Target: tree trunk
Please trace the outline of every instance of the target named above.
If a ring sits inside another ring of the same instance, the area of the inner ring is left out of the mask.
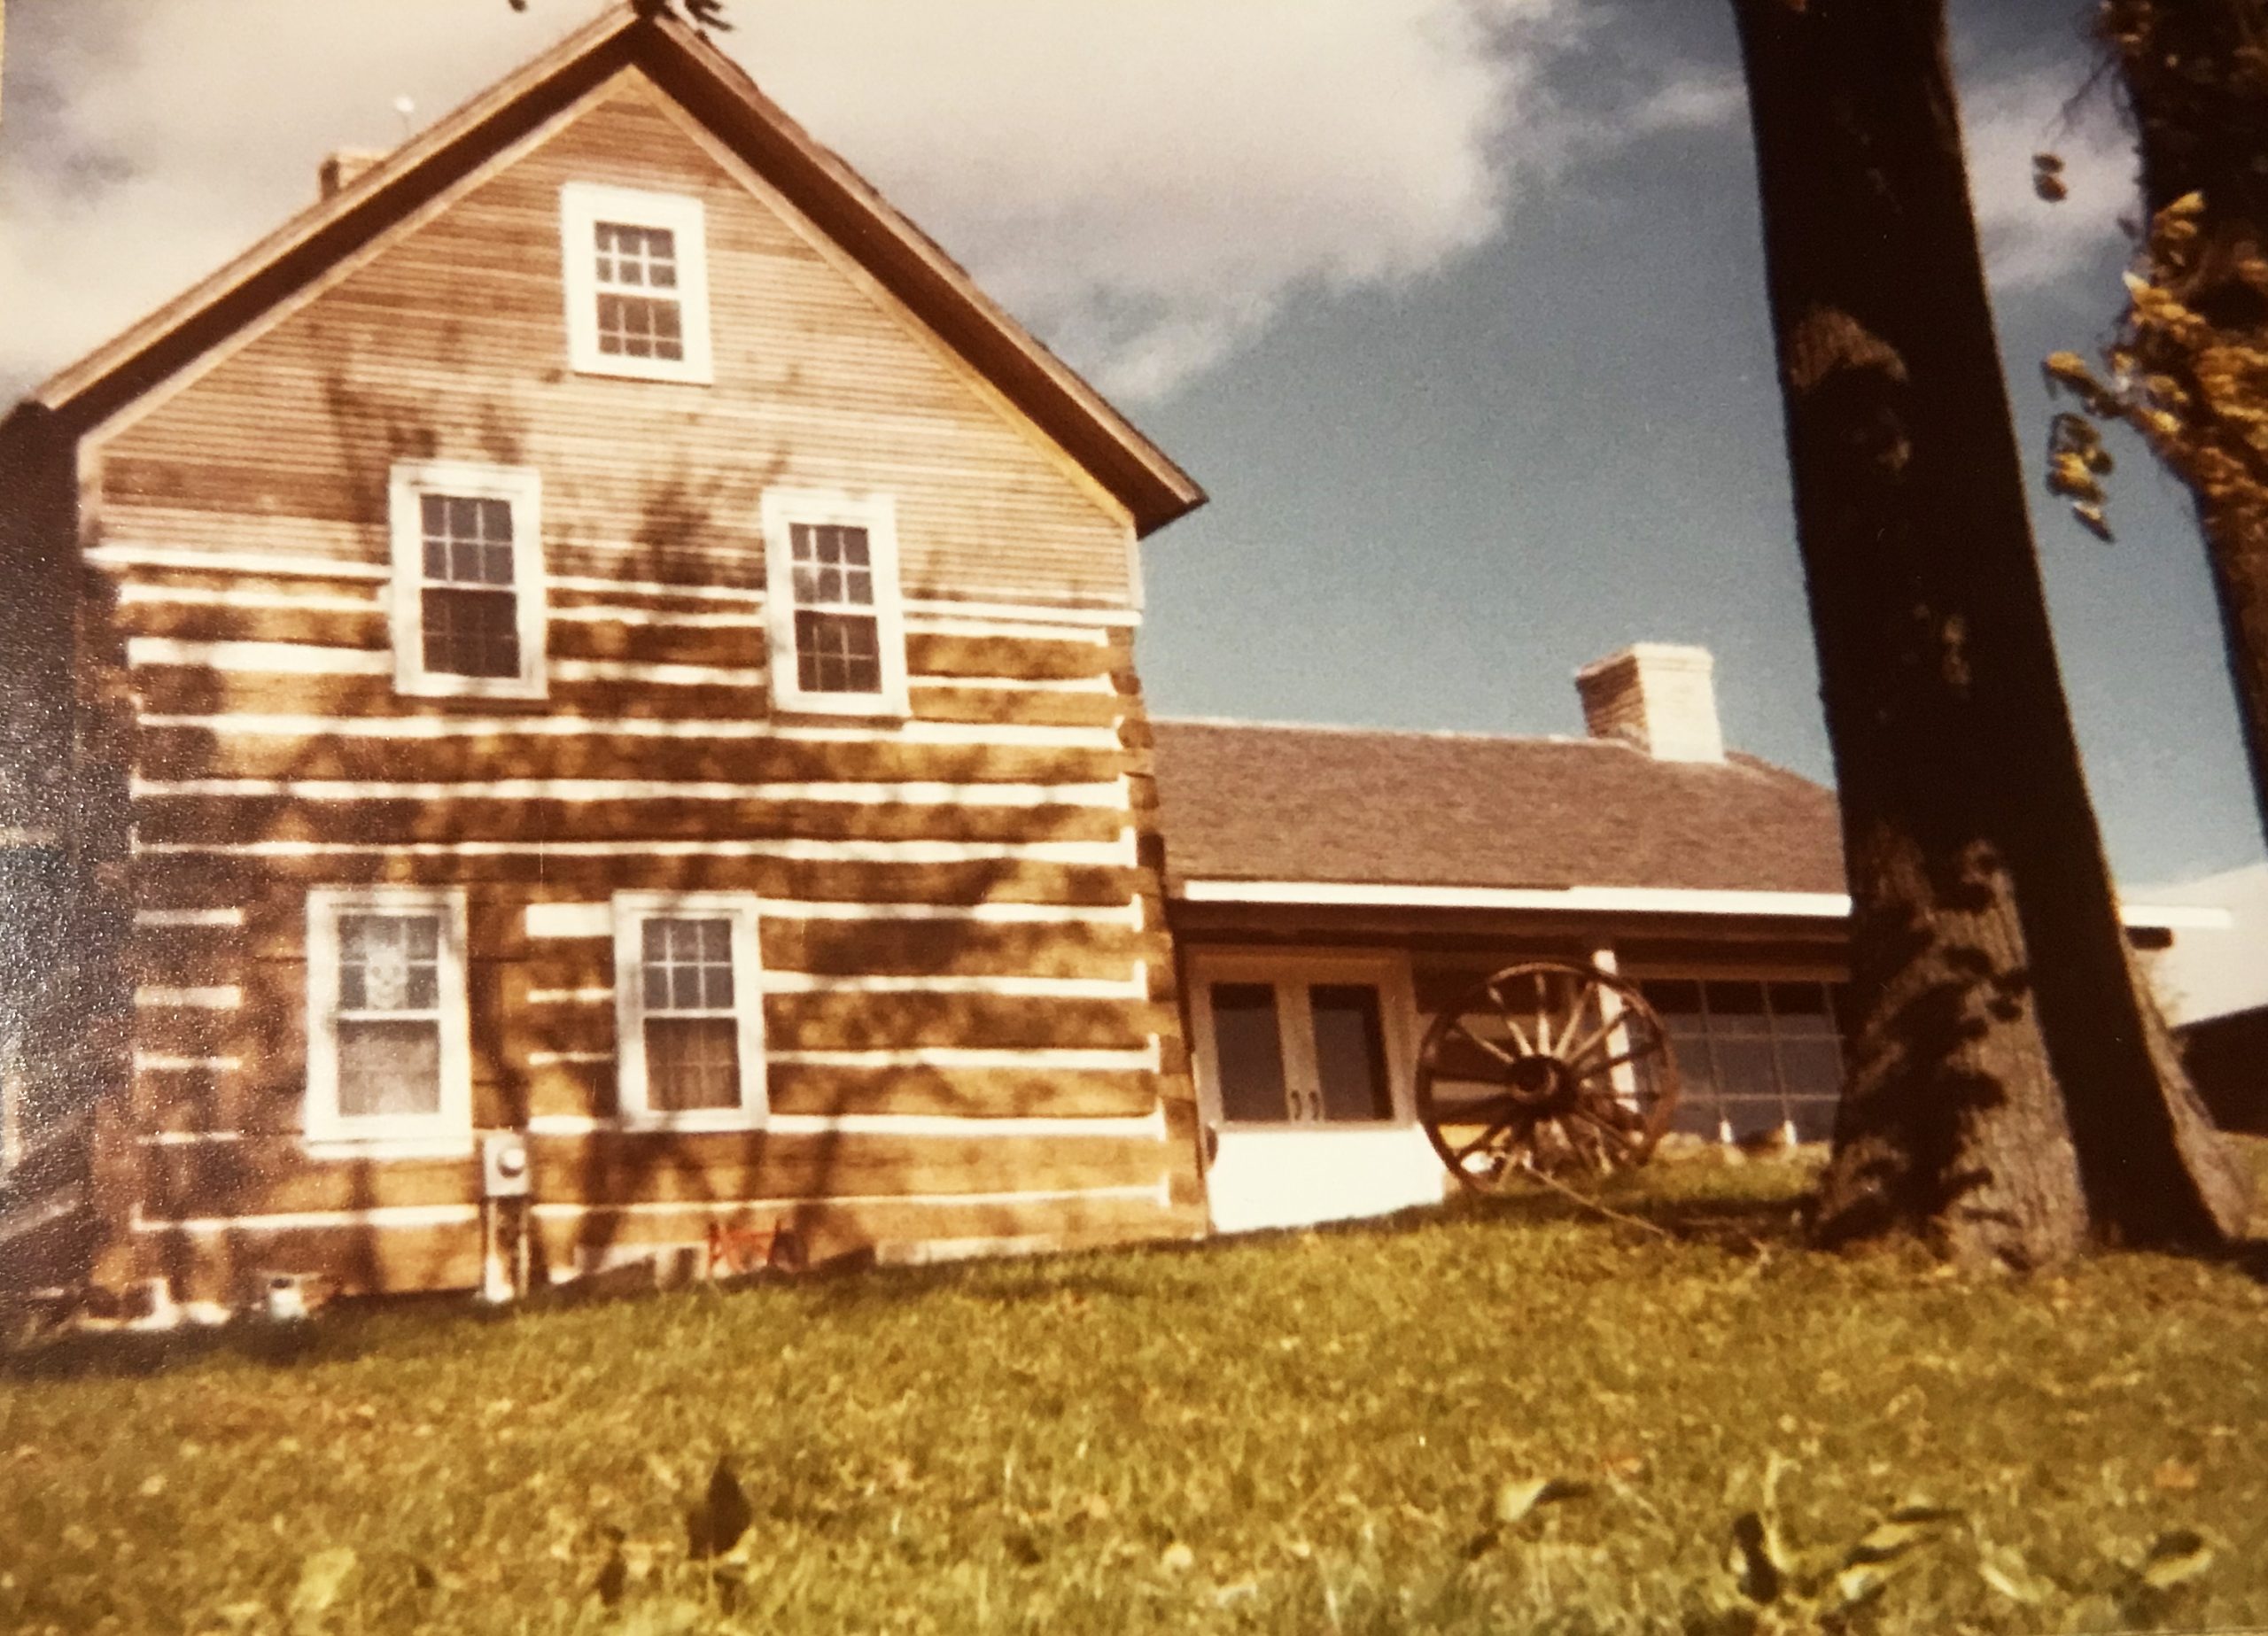
[[[2203,1246],[2241,1231],[2249,1206],[2242,1174],[2220,1149],[2141,989],[2120,924],[2057,671],[1967,189],[1939,0],[1735,0],[1747,69],[1800,547],[1842,805],[1852,907],[1853,1055],[1815,1227],[1826,1243],[1918,1231],[1961,1262],[2038,1267],[2075,1255],[2093,1238]]]
[[[2146,206],[2152,216],[2192,192],[2202,195],[2194,275],[2179,292],[2185,305],[2208,317],[2223,338],[2268,355],[2268,295],[2241,276],[2241,268],[2268,245],[2268,62],[2249,54],[2268,44],[2268,18],[2256,0],[2107,0],[2098,14],[2097,33],[2117,58],[2139,137]],[[2212,408],[2215,393],[2193,390],[2183,437],[2219,479],[2191,482],[2213,576],[2258,813],[2268,835],[2268,454],[2251,446],[2245,423],[2222,424]],[[2255,400],[2233,406],[2256,415],[2268,413],[2268,402]]]

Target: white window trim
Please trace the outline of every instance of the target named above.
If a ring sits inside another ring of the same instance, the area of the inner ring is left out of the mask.
[[[894,497],[885,494],[856,495],[842,492],[773,488],[765,491],[761,506],[766,577],[765,615],[769,635],[772,697],[775,710],[817,714],[904,717],[911,713],[906,667],[905,636]],[[866,531],[874,586],[882,686],[875,694],[809,693],[801,688],[796,655],[791,528],[797,524],[858,526]]]
[[[307,1072],[306,1137],[309,1146],[412,1142],[470,1142],[471,1102],[470,1049],[466,983],[467,914],[464,889],[375,886],[310,889],[307,897]],[[344,1116],[338,1111],[338,1050],[335,1012],[339,974],[338,921],[343,912],[410,912],[439,911],[443,924],[437,963],[440,1035],[440,1094],[439,1112],[431,1115]]]
[[[1207,950],[1191,955],[1189,992],[1194,1062],[1202,1120],[1215,1129],[1367,1133],[1415,1123],[1414,1071],[1417,1015],[1410,962],[1405,955],[1383,951]],[[1293,1120],[1227,1121],[1223,1117],[1210,989],[1216,982],[1268,984],[1275,988],[1280,1049],[1288,1088],[1314,1084],[1317,1074],[1308,989],[1312,984],[1371,984],[1378,989],[1393,1114],[1389,1119],[1356,1120]]]
[[[697,198],[592,182],[571,182],[561,188],[561,233],[570,362],[577,373],[705,384],[713,380],[704,208]],[[625,357],[600,351],[594,229],[600,222],[670,230],[675,240],[683,359]]]
[[[750,894],[718,892],[618,892],[613,895],[617,1092],[621,1123],[631,1128],[684,1130],[735,1130],[762,1128],[768,1115],[757,899]],[[657,1111],[649,1106],[644,1025],[641,930],[644,919],[656,915],[729,919],[741,1076],[741,1105],[734,1108]]]
[[[397,462],[390,471],[389,502],[392,563],[390,611],[396,693],[423,696],[543,697],[547,691],[546,657],[547,613],[540,474],[533,469],[434,461]],[[423,539],[420,500],[427,493],[502,500],[512,508],[515,613],[522,666],[516,677],[474,677],[425,670],[423,638]]]

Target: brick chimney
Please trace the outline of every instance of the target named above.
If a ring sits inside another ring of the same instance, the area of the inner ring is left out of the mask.
[[[365,173],[384,161],[389,156],[385,151],[347,149],[333,151],[322,161],[318,174],[321,198],[329,199],[351,185]]]
[[[1575,677],[1588,733],[1595,739],[1627,740],[1659,761],[1722,763],[1725,754],[1713,691],[1712,655],[1703,647],[1658,643],[1638,643],[1582,668]]]

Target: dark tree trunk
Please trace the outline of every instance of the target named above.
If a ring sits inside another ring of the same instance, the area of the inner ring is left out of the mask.
[[[1854,1051],[1816,1227],[1828,1243],[1918,1230],[1961,1260],[2037,1267],[2071,1256],[2094,1238],[2199,1246],[2241,1231],[2249,1199],[2180,1073],[2125,945],[2057,672],[1963,170],[1940,0],[1735,0],[1747,67],[1799,540],[1843,809],[1851,892]]]
[[[2146,206],[2151,216],[2194,191],[2203,198],[2194,274],[2179,292],[2186,305],[2207,316],[2225,337],[2259,353],[2268,352],[2268,295],[2241,274],[2268,245],[2268,64],[2250,54],[2268,46],[2268,10],[2256,0],[2108,0],[2098,15],[2098,33],[2117,58],[2139,135]],[[2187,433],[2190,442],[2211,446],[2222,481],[2193,486],[2215,583],[2263,834],[2268,834],[2268,454],[2250,446],[2243,427],[2212,425],[2197,392]],[[2255,413],[2268,411],[2268,402],[2244,405]]]

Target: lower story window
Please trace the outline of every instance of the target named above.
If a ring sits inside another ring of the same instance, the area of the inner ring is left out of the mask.
[[[1222,1120],[1230,1123],[1375,1121],[1395,1117],[1381,990],[1376,983],[1280,980],[1215,981],[1206,986],[1212,1074]]]
[[[1682,1090],[1673,1128],[1697,1135],[1740,1138],[1788,1127],[1804,1142],[1830,1137],[1843,1076],[1842,1044],[1837,1021],[1838,987],[1822,982],[1677,979],[1646,981],[1641,989],[1662,1018],[1676,1055]]]
[[[759,963],[754,900],[734,894],[620,894],[616,898],[617,1057],[622,1109],[626,1119],[663,1123],[742,1124],[763,1114],[765,1105]]]
[[[311,892],[308,914],[309,1044],[307,1129],[314,1137],[346,1138],[453,1134],[469,1129],[470,1064],[464,987],[462,898],[452,891],[374,888]]]

